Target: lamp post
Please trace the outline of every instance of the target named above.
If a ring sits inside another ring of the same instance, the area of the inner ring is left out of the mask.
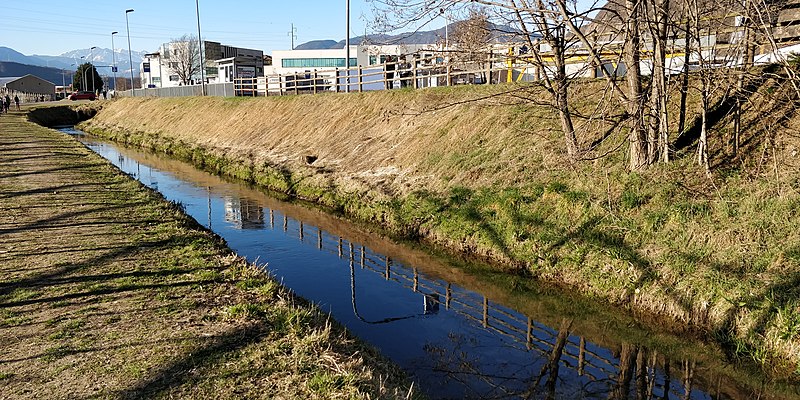
[[[119,33],[117,31],[113,31],[111,34],[112,48],[112,63],[113,85],[113,89],[116,90],[116,69],[117,69],[116,65],[115,56],[114,35]]]
[[[125,11],[126,23],[127,37],[129,52],[130,74],[131,79],[131,83],[132,97],[135,97],[135,91],[133,73],[132,55],[131,50],[130,38],[130,34],[128,18],[129,13],[135,11],[132,9],[128,9]]]
[[[346,57],[345,64],[347,73],[346,78],[346,93],[350,93],[350,67],[349,63],[350,57],[350,41],[349,37],[350,27],[350,1],[346,0],[346,37],[345,41],[346,53]]]
[[[82,73],[82,75],[83,91],[87,91],[86,76],[86,68],[84,68],[84,70]],[[86,58],[86,56],[81,56],[80,58],[83,60],[87,59]],[[83,65],[84,63],[80,64]]]
[[[65,98],[66,98],[66,94],[65,77],[65,71],[62,67],[61,71],[62,73],[62,93],[63,93]]]
[[[90,48],[89,55],[87,59],[88,62],[90,66],[90,70],[92,71],[91,77],[92,75],[92,81],[93,83],[92,86],[94,92],[95,90],[94,68],[91,60],[91,56],[92,52],[96,47],[97,46],[94,46]],[[86,76],[86,69],[84,69],[84,91],[88,91],[88,80]]]
[[[203,50],[200,26],[199,5],[199,0],[196,0],[196,9],[197,21],[199,49],[198,50],[200,53],[200,70],[201,74],[202,94],[204,96],[206,92],[205,79],[205,66],[203,54]]]

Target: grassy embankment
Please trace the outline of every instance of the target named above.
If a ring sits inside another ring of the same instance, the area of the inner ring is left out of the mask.
[[[405,398],[408,388],[397,368],[348,334],[324,313],[293,295],[254,266],[233,255],[220,238],[200,227],[180,209],[124,174],[67,135],[27,122],[23,113],[0,116],[0,338],[0,396],[4,398],[258,398]]]
[[[376,222],[394,233],[497,261],[508,272],[563,285],[591,297],[670,319],[723,345],[733,356],[758,361],[770,374],[795,380],[800,378],[800,224],[800,182],[796,180],[796,122],[789,113],[793,104],[778,96],[787,93],[779,80],[765,80],[748,104],[742,150],[734,159],[725,154],[723,136],[730,124],[719,112],[710,138],[715,175],[711,179],[693,163],[690,149],[679,152],[677,161],[638,173],[628,173],[623,158],[626,131],[609,120],[578,119],[583,148],[610,133],[590,155],[610,154],[590,161],[568,162],[562,154],[556,114],[549,108],[524,99],[542,99],[547,96],[537,87],[459,87],[417,91],[250,99],[246,98],[126,99],[109,103],[82,128],[105,137],[170,153],[203,167],[341,210],[354,219]],[[606,103],[601,82],[577,82],[572,88],[582,94],[575,106],[578,113],[590,117],[598,105]]]

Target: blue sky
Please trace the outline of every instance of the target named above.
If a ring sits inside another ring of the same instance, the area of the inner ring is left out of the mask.
[[[127,49],[125,10],[131,8],[136,11],[129,14],[131,46],[134,50],[156,51],[159,45],[186,34],[198,34],[194,0],[74,0],[68,1],[42,0],[4,1],[0,8],[0,46],[6,46],[28,55],[57,55],[72,50],[92,47],[111,48],[111,31],[118,31],[113,43],[117,49]],[[217,1],[199,0],[202,38],[231,45],[264,50],[268,55],[273,50],[289,49],[291,23],[296,27],[296,44],[319,39],[345,39],[345,0],[263,0]],[[362,34],[373,13],[365,0],[351,0],[351,38]]]

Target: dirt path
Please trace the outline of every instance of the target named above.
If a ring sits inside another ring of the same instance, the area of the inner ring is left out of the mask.
[[[0,398],[132,398],[147,397],[218,398],[271,398],[398,397],[408,392],[397,371],[368,348],[350,338],[326,317],[235,257],[216,237],[200,228],[177,208],[126,176],[68,136],[26,122],[22,113],[0,116],[0,344]]]

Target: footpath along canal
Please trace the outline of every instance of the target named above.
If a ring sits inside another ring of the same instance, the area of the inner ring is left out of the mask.
[[[127,173],[184,208],[185,212],[224,238],[232,249],[263,268],[299,295],[313,301],[365,341],[371,343],[406,370],[418,388],[433,398],[617,398],[704,399],[796,398],[791,388],[777,387],[724,360],[717,351],[641,325],[623,313],[603,309],[584,299],[575,299],[546,288],[516,287],[513,279],[496,278],[478,266],[445,259],[386,239],[318,209],[285,201],[241,183],[227,181],[168,157],[123,147],[68,129],[69,133]]]

